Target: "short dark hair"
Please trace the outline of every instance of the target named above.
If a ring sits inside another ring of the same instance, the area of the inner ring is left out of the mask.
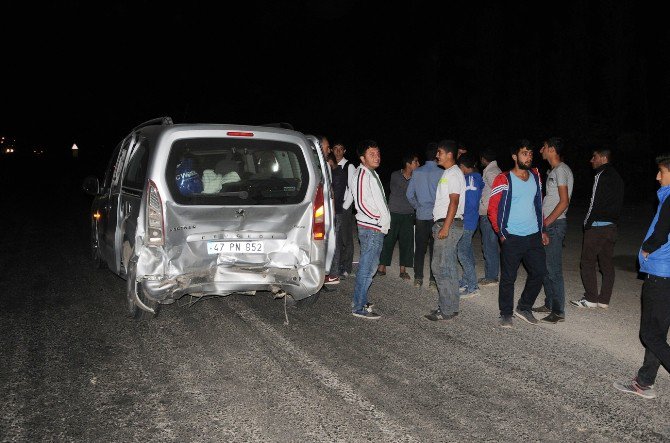
[[[456,160],[458,148],[458,144],[453,140],[444,139],[440,141],[439,141],[436,148],[444,150],[447,153],[451,152],[453,156],[454,160]]]
[[[517,140],[513,145],[510,150],[511,155],[517,155],[520,150],[525,147],[526,148],[530,150],[532,150],[532,146],[530,141],[527,139],[524,138]]]
[[[497,156],[496,152],[492,149],[490,148],[486,148],[485,150],[481,152],[480,157],[484,158],[486,161],[491,162],[495,160]]]
[[[435,142],[429,142],[426,147],[425,153],[426,157],[426,161],[432,161],[435,159],[437,151],[437,143]]]
[[[610,162],[612,159],[612,153],[611,149],[599,147],[596,147],[592,149],[592,153],[596,153],[601,156],[606,157]]]
[[[357,153],[358,157],[360,157],[364,156],[366,151],[370,148],[379,148],[377,142],[373,140],[367,139],[360,142],[357,148]]]
[[[404,168],[406,164],[411,164],[412,162],[416,157],[417,161],[419,157],[413,152],[406,152],[404,155],[403,153],[401,167]]]
[[[658,166],[663,166],[667,169],[670,170],[670,153],[665,153],[658,156],[656,158],[656,162]]]
[[[458,158],[457,163],[458,165],[462,165],[468,168],[475,168],[476,162],[474,155],[468,152],[467,152],[465,153],[464,153]]]
[[[556,152],[559,156],[563,156],[564,147],[564,143],[561,137],[551,137],[545,141],[548,147],[553,147]]]

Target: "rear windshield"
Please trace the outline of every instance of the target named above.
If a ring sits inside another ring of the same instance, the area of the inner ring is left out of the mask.
[[[168,184],[175,201],[181,204],[202,205],[272,205],[295,204],[304,200],[306,190],[309,185],[309,175],[302,149],[298,145],[286,142],[252,139],[212,138],[179,139],[172,146],[166,172]]]

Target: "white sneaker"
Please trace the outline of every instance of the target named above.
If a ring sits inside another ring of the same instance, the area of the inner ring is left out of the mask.
[[[604,309],[608,309],[608,304],[601,303],[597,303],[597,307]]]
[[[583,299],[577,301],[571,300],[570,303],[575,306],[582,308],[594,308],[598,307],[598,303],[596,303],[590,302],[583,298]]]

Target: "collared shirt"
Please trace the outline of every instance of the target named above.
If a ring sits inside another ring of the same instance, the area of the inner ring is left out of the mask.
[[[410,204],[416,211],[416,218],[419,220],[433,220],[433,211],[435,203],[436,192],[439,180],[441,179],[444,169],[438,166],[436,162],[427,160],[425,164],[414,171],[408,185],[406,195]]]

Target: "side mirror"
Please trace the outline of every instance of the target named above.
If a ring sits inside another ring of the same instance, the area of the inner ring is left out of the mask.
[[[98,179],[94,176],[89,176],[84,179],[83,188],[86,193],[90,195],[97,196],[100,192],[100,188]]]

